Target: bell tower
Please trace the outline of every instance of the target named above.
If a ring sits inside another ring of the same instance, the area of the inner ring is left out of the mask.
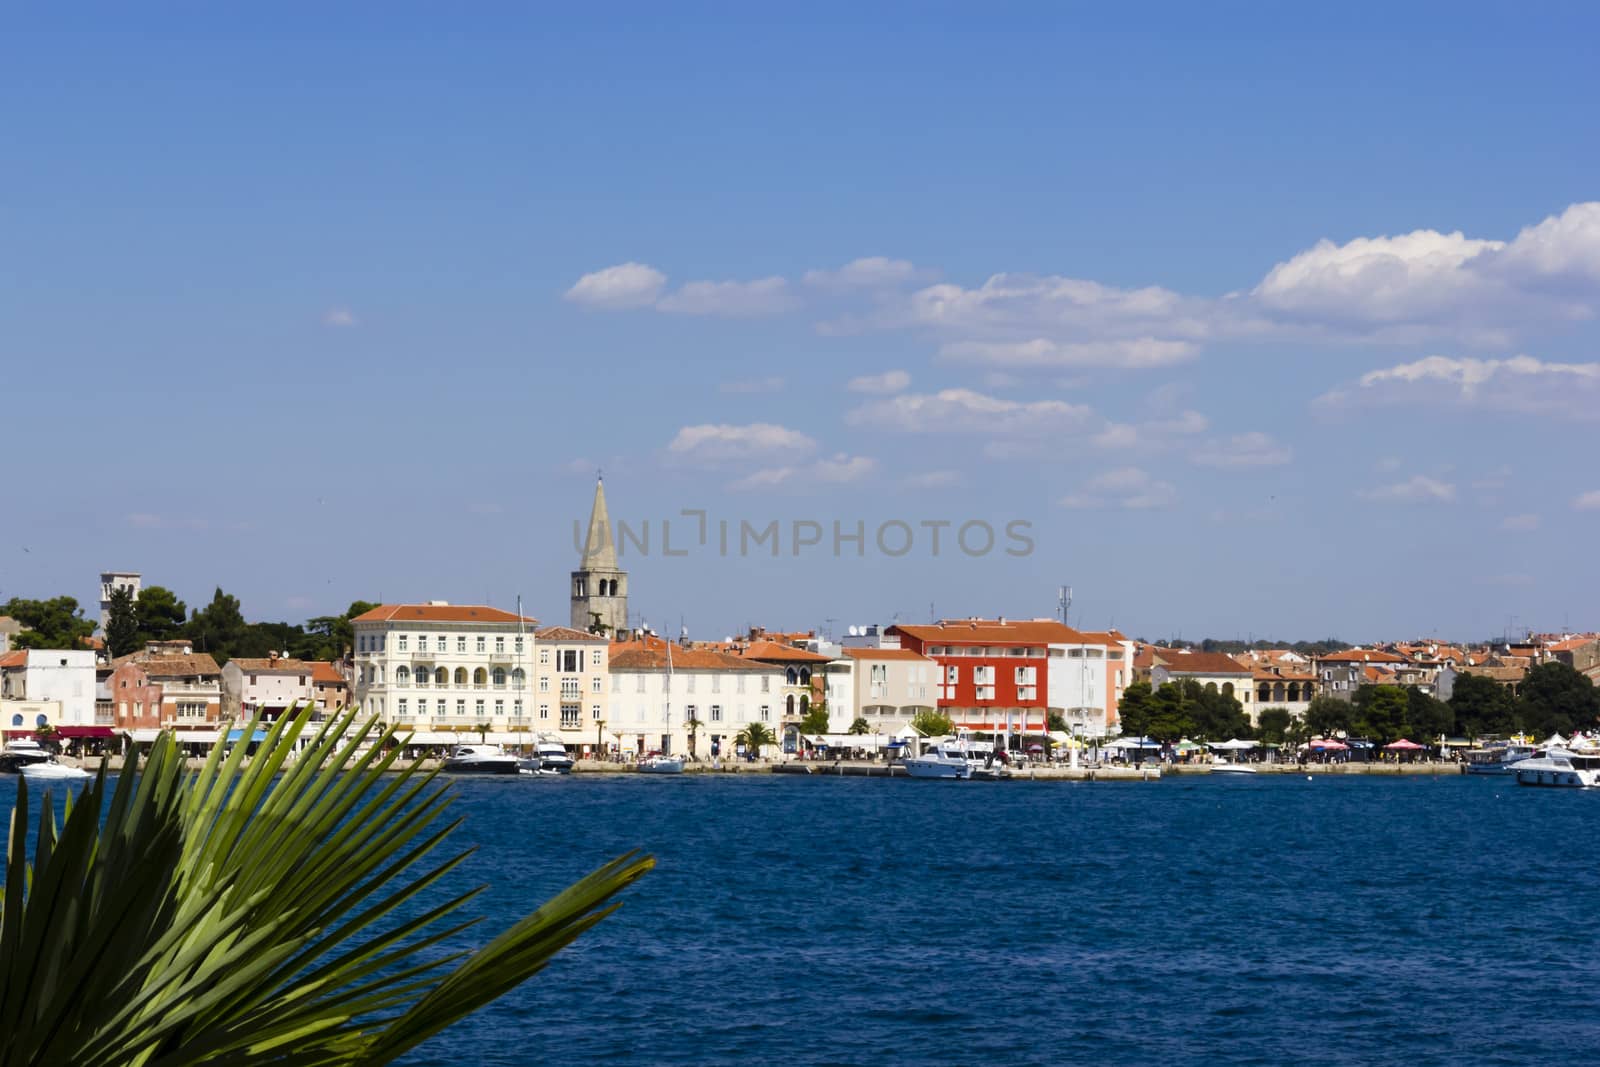
[[[594,500],[579,568],[571,574],[571,627],[583,631],[598,630],[612,636],[627,627],[627,574],[619,568],[605,497],[602,478],[597,478]]]

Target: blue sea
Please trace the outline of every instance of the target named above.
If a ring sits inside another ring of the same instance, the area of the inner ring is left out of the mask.
[[[461,878],[492,887],[476,904],[484,940],[605,860],[635,847],[656,855],[659,866],[626,894],[624,907],[524,986],[404,1060],[411,1066],[579,1061],[618,1064],[1138,1064],[1158,1062],[1491,1064],[1584,1059],[1596,1046],[1600,944],[1593,935],[1600,885],[1595,862],[1600,792],[1520,789],[1505,779],[1264,776],[1251,779],[1183,777],[1148,783],[992,783],[736,776],[572,776],[457,782],[458,843],[478,846]]]

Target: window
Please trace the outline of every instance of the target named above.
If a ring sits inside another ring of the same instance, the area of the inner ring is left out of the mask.
[[[464,717],[466,713],[466,702],[463,698],[456,701],[456,713],[458,717]]]
[[[408,636],[403,634],[398,636],[398,651],[408,651]]]
[[[447,638],[443,635],[437,635],[435,645],[436,651],[441,653],[447,651]]]
[[[541,703],[539,706],[539,718],[542,720],[549,720],[549,705],[545,703]]]
[[[456,642],[456,649],[457,653],[465,653],[467,650],[467,641],[465,635],[457,635]]]
[[[493,672],[493,684],[496,689],[504,689],[506,684],[506,671],[500,667],[496,667]]]
[[[514,639],[514,650],[519,656],[524,650],[524,638],[519,635]]]
[[[686,692],[691,693],[696,692],[696,677],[693,673],[686,675]]]
[[[601,720],[601,709],[599,705],[591,705],[591,719],[597,722]]]
[[[518,690],[524,689],[526,680],[525,671],[520,667],[513,670],[511,674],[513,687]]]
[[[486,703],[483,698],[478,698],[475,702],[475,715],[481,720],[485,713]]]
[[[440,667],[435,669],[434,676],[434,681],[437,686],[444,687],[449,684],[449,672],[444,668]]]
[[[481,653],[486,652],[486,639],[484,635],[478,635],[476,638],[475,647],[475,651]]]
[[[685,723],[697,720],[697,705],[690,704],[685,706]]]
[[[710,714],[710,721],[714,723],[718,723],[722,721],[722,706],[718,704],[712,704]]]
[[[504,699],[496,699],[494,706],[494,714],[497,719],[504,717]]]
[[[564,672],[575,673],[583,670],[583,653],[579,650],[562,650],[558,656],[560,663],[560,670]]]
[[[713,674],[710,679],[711,683],[711,692],[714,694],[721,692],[721,674]]]
[[[612,681],[611,690],[613,692],[621,692],[621,675],[618,673],[614,673],[610,676]]]
[[[446,716],[447,710],[447,702],[443,699],[439,699],[436,704],[436,713],[438,717],[442,718]]]
[[[23,717],[20,713],[13,716],[12,726],[17,727],[21,727],[23,724]]]
[[[408,703],[407,698],[400,698],[398,701],[398,712],[399,716],[404,717],[408,714]]]
[[[760,719],[762,722],[766,722],[770,721],[770,705],[762,704],[759,710]]]
[[[870,692],[871,699],[882,700],[887,699],[887,664],[871,664],[869,670]]]
[[[466,669],[458,667],[454,673],[454,684],[458,687],[465,687],[468,683],[468,675]]]
[[[249,683],[252,687],[258,684],[257,675],[251,674],[249,679]]]
[[[602,678],[597,675],[592,678],[591,691],[596,694],[602,693]]]
[[[549,692],[549,687],[550,679],[547,677],[539,677],[539,692],[544,693]],[[642,689],[642,675],[640,679]]]
[[[741,694],[745,692],[746,677],[742,674],[736,676],[736,693]]]
[[[1014,682],[1020,686],[1031,686],[1036,684],[1036,667],[1016,667]]]
[[[978,685],[976,689],[975,699],[979,701],[992,701],[996,699],[995,694],[995,687],[992,685]]]
[[[518,719],[522,718],[524,713],[523,702],[520,698],[514,701],[514,716]],[[497,713],[500,702],[497,700]]]
[[[760,680],[760,690],[762,693],[766,693],[770,691],[770,677],[766,675],[763,675]]]
[[[983,686],[985,685],[992,686],[995,680],[994,666],[978,666],[973,669],[973,680],[976,685]]]
[[[563,678],[561,681],[561,695],[563,699],[575,698],[579,696],[579,688],[580,680],[576,678]]]
[[[410,682],[410,674],[409,669],[403,665],[396,669],[396,685],[402,687],[409,686]]]
[[[539,661],[541,665],[548,665],[550,661],[550,650],[547,648],[540,649]]]
[[[578,704],[562,704],[561,709],[561,718],[560,723],[563,728],[576,728],[580,726],[581,709]]]
[[[646,692],[646,676],[641,674],[636,677],[636,687],[635,691],[638,693],[642,693]]]

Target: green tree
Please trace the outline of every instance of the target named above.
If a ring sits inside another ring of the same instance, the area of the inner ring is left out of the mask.
[[[138,624],[135,599],[130,588],[118,585],[111,593],[104,638],[109,656],[116,657],[125,655],[138,649]]]
[[[1196,693],[1204,691],[1194,681],[1188,680],[1186,685],[1169,682],[1162,685],[1154,694],[1153,709],[1145,734],[1156,741],[1173,742],[1195,731],[1191,714],[1198,700]]]
[[[96,623],[85,618],[74,597],[61,596],[45,600],[14,598],[0,607],[0,615],[9,615],[25,628],[13,637],[13,646],[19,648],[44,649],[78,649],[94,634]]]
[[[749,724],[736,735],[736,742],[745,744],[747,752],[759,755],[763,748],[772,746],[777,743],[777,738],[765,724],[758,722]]]
[[[1568,734],[1578,730],[1592,730],[1600,717],[1600,692],[1588,678],[1565,663],[1554,661],[1532,667],[1523,678],[1517,702],[1522,721],[1526,727],[1541,735],[1557,732]]]
[[[1450,706],[1417,688],[1409,688],[1407,692],[1407,706],[1405,716],[1405,735],[1412,741],[1426,744],[1450,732],[1454,724],[1454,716]]]
[[[141,589],[135,606],[140,647],[150,641],[162,641],[176,639],[183,635],[187,614],[186,605],[170,590],[157,584]]]
[[[689,733],[689,755],[691,760],[698,760],[697,751],[697,733],[703,723],[692,715],[686,720],[685,725]]]
[[[95,1066],[302,1063],[341,1067],[392,1062],[525,980],[617,907],[613,897],[652,867],[652,860],[629,855],[606,865],[474,951],[452,952],[464,928],[460,910],[481,888],[436,897],[437,883],[469,854],[436,855],[453,828],[447,811],[451,789],[412,769],[395,771],[394,731],[383,732],[365,756],[374,727],[346,714],[314,731],[306,729],[309,709],[274,723],[248,763],[244,744],[225,758],[219,745],[202,771],[190,774],[170,732],[160,735],[140,773],[100,774],[83,788],[60,822],[46,791],[32,863],[26,854],[33,817],[27,785],[19,782],[0,911],[0,958],[14,977],[0,986],[4,1063]]]
[[[1150,722],[1155,710],[1152,685],[1147,681],[1140,681],[1131,684],[1123,690],[1117,706],[1118,718],[1123,735],[1134,737],[1148,736]]]
[[[1361,685],[1354,695],[1350,731],[1357,735],[1383,742],[1397,739],[1404,730],[1408,706],[1407,690],[1403,687],[1391,685]]]
[[[848,733],[852,735],[863,735],[869,733],[871,729],[869,722],[865,717],[857,716],[850,725]]]
[[[1473,673],[1461,673],[1456,676],[1449,705],[1454,716],[1456,732],[1469,738],[1490,734],[1508,735],[1515,731],[1516,707],[1515,698],[1506,687],[1494,679]]]
[[[1242,705],[1232,693],[1201,685],[1193,680],[1187,680],[1184,685],[1185,701],[1193,727],[1194,736],[1203,739],[1220,741],[1236,737],[1249,737],[1252,733],[1249,718]]]
[[[225,593],[217,586],[212,601],[206,607],[194,613],[187,627],[188,636],[193,642],[196,651],[209,653],[220,665],[239,654],[248,636],[248,626],[241,613],[238,599]]]
[[[820,701],[809,705],[799,724],[802,732],[809,735],[824,734],[828,732],[830,720],[830,716],[825,703]]]
[[[951,735],[954,731],[954,724],[948,715],[935,709],[925,709],[915,714],[909,725],[921,735],[929,737]]]
[[[1258,732],[1262,741],[1280,744],[1284,743],[1292,716],[1288,709],[1283,707],[1270,707],[1261,710],[1258,714]]]
[[[324,660],[339,660],[354,649],[353,619],[380,605],[358,599],[352,603],[342,615],[316,617],[308,620],[307,627],[308,632],[320,638],[322,643],[317,647],[314,658]]]
[[[1048,732],[1070,733],[1070,728],[1062,712],[1057,710],[1047,711],[1046,728]]]
[[[1329,737],[1341,731],[1348,732],[1351,727],[1353,709],[1350,703],[1328,695],[1318,695],[1311,700],[1307,708],[1304,720],[1310,736]]]

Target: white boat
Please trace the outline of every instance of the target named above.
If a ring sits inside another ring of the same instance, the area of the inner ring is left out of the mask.
[[[26,765],[50,762],[53,758],[52,753],[33,740],[24,738],[8,742],[0,752],[0,771],[14,774]]]
[[[1476,775],[1508,775],[1513,773],[1513,767],[1520,761],[1535,757],[1536,751],[1532,746],[1513,744],[1487,746],[1482,749],[1473,749],[1466,753],[1465,773]]]
[[[1258,769],[1252,765],[1231,762],[1225,759],[1216,759],[1211,766],[1211,773],[1216,774],[1252,775],[1258,773]]]
[[[541,774],[566,774],[572,771],[574,762],[560,742],[547,740],[540,740],[536,748],[539,764],[537,771]]]
[[[475,745],[459,745],[444,762],[442,768],[446,773],[459,774],[498,775],[517,775],[520,769],[517,757],[508,754],[498,745],[479,744]]]
[[[1577,788],[1590,788],[1600,784],[1600,753],[1581,753],[1566,749],[1550,748],[1543,753],[1512,764],[1511,771],[1520,785]]]
[[[638,773],[665,774],[682,774],[684,769],[684,758],[662,755],[655,755],[641,761],[637,766]]]
[[[85,780],[94,777],[91,772],[62,764],[51,759],[43,762],[31,762],[22,766],[19,771],[26,780],[62,781]]]

